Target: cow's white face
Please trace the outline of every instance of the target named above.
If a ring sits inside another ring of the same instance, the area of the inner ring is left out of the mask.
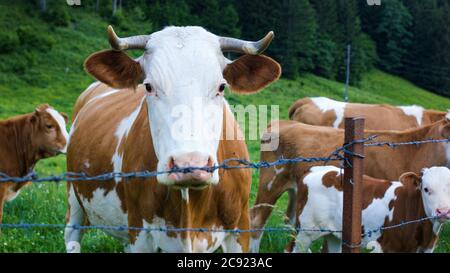
[[[147,92],[148,113],[154,149],[158,160],[157,172],[166,172],[174,168],[211,167],[218,163],[217,153],[222,131],[224,107],[223,91],[227,84],[236,93],[255,93],[279,78],[281,71],[279,64],[268,57],[259,54],[266,49],[273,37],[273,33],[269,33],[265,38],[257,42],[250,42],[216,36],[200,27],[169,27],[150,35],[136,36],[121,39],[116,36],[112,28],[108,29],[111,46],[120,50],[110,50],[96,53],[90,56],[85,64],[86,70],[101,81],[115,88],[132,88],[139,84],[144,84]],[[188,187],[200,189],[210,184],[219,183],[218,170],[213,173],[201,170],[195,170],[189,173],[180,173],[162,174],[157,177],[159,183],[182,188]],[[122,49],[145,49],[144,54],[135,61],[127,56]],[[232,51],[244,53],[242,57],[232,62],[224,58],[223,51]]]
[[[210,167],[217,164],[217,151],[221,135],[224,103],[223,94],[226,81],[222,74],[227,62],[220,49],[218,37],[198,27],[182,28],[176,28],[172,27],[153,34],[146,47],[146,53],[139,61],[145,73],[144,83],[146,87],[149,118],[155,151],[158,158],[158,171],[165,171],[175,167]],[[176,183],[181,178],[179,174],[163,174],[158,177],[159,182],[166,184]],[[204,182],[211,183],[219,183],[218,170],[212,174],[197,172],[206,176]]]
[[[434,167],[432,168],[423,170],[421,189],[425,211],[428,217],[438,217],[441,222],[444,222],[450,219],[450,170],[445,167]]]

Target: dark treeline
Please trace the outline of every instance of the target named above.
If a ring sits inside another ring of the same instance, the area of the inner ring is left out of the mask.
[[[450,97],[450,0],[381,0],[381,6],[371,5],[365,0],[283,0],[277,1],[263,0],[86,0],[81,0],[82,6],[105,17],[109,17],[112,23],[123,24],[130,18],[142,20],[144,32],[150,28],[154,31],[168,25],[200,25],[217,34],[238,37],[245,39],[260,39],[270,30],[275,30],[276,38],[268,53],[282,64],[284,77],[293,78],[302,73],[311,72],[333,80],[344,81],[346,69],[346,47],[351,44],[351,83],[356,84],[366,72],[376,66],[390,73],[402,76],[428,89]],[[41,9],[46,7],[46,0],[37,0]]]

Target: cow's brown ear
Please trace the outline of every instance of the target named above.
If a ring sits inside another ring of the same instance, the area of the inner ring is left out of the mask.
[[[404,184],[412,183],[416,188],[420,188],[421,182],[421,177],[419,177],[416,173],[412,172],[409,172],[402,175],[399,180]]]
[[[63,117],[67,125],[69,119],[67,114],[63,112],[60,112],[60,113]]]
[[[31,122],[34,123],[37,121],[40,115],[41,111],[39,108],[36,108],[34,112],[31,114],[30,119]]]
[[[447,120],[446,124],[443,125],[440,129],[441,135],[445,138],[447,139],[450,138],[450,121]]]
[[[114,88],[134,88],[143,81],[144,75],[143,71],[139,63],[132,59],[124,52],[115,50],[107,50],[99,52],[93,54],[85,61],[84,66],[87,72],[100,81]]]
[[[229,85],[231,90],[237,93],[249,94],[258,92],[259,91],[273,82],[279,79],[281,75],[281,66],[274,60],[269,57],[262,55],[244,55],[230,64],[224,69],[223,74]]]

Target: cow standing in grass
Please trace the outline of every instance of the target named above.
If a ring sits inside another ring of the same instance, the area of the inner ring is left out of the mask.
[[[361,117],[365,119],[365,128],[371,130],[402,130],[414,128],[431,124],[445,118],[446,112],[431,110],[426,110],[422,107],[414,105],[410,106],[394,106],[383,104],[373,104],[349,103],[337,101],[324,97],[314,97],[310,98],[304,98],[297,101],[289,108],[289,119],[307,124],[319,126],[327,126],[337,128],[344,128],[344,121],[345,117]]]
[[[279,129],[273,132],[271,124],[262,139],[262,144],[265,150],[261,152],[261,161],[274,162],[279,158],[316,157],[327,157],[343,145],[344,139],[344,130],[327,127],[309,125],[294,121],[279,121],[277,125],[272,127]],[[403,173],[412,171],[418,173],[424,168],[435,166],[450,166],[450,143],[445,143],[399,146],[394,149],[387,147],[367,147],[365,151],[364,166],[364,173],[373,177],[390,180],[395,180]],[[258,191],[255,204],[251,211],[252,228],[263,228],[273,210],[273,206],[286,190],[289,194],[289,203],[287,211],[287,215],[293,225],[295,220],[296,202],[296,195],[304,195],[305,188],[297,186],[297,181],[313,166],[324,165],[323,161],[318,163],[301,163],[261,169],[260,173]],[[446,118],[430,125],[404,131],[381,131],[369,130],[364,133],[366,137],[377,135],[376,141],[385,142],[404,142],[429,139],[450,139],[450,113]],[[258,251],[262,232],[252,233],[252,251]],[[279,143],[275,148],[264,143]],[[328,162],[339,167],[342,162]]]
[[[36,163],[41,159],[55,156],[60,153],[65,153],[68,139],[68,134],[66,129],[67,115],[60,113],[48,105],[45,104],[38,107],[33,113],[18,116],[7,119],[0,122],[0,172],[12,177],[22,177],[30,173],[33,169]],[[0,183],[0,223],[2,222],[3,206],[6,201],[11,201],[18,195],[20,190],[29,183],[27,182],[16,183],[12,182]]]
[[[74,119],[68,150],[68,170],[93,175],[111,171],[118,172],[130,172],[146,170],[164,172],[175,168],[198,167],[210,167],[230,158],[249,159],[247,148],[224,96],[226,84],[233,92],[248,94],[257,92],[280,77],[281,69],[279,64],[268,57],[260,55],[269,45],[273,37],[272,32],[259,42],[248,42],[231,38],[219,37],[199,27],[170,27],[152,34],[119,39],[110,26],[109,39],[113,49],[97,53],[89,57],[85,64],[86,70],[104,83],[95,83],[80,96],[74,108]],[[117,179],[109,181],[75,182],[68,184],[69,202],[68,225],[81,225],[87,222],[93,225],[123,226],[156,229],[175,228],[246,229],[250,228],[248,205],[251,182],[251,170],[221,170],[212,171],[198,170],[188,173],[165,173],[146,179]],[[226,252],[247,252],[249,247],[249,234],[214,232],[205,233],[189,231],[169,232],[156,230],[148,232],[131,229],[106,231],[123,241],[130,252],[212,252],[221,247]],[[67,252],[78,252],[81,235],[80,230],[69,227],[65,233]],[[124,53],[124,49],[142,49],[145,53],[135,61]],[[234,61],[227,60],[222,52],[232,51],[245,54]]]
[[[450,219],[450,170],[445,167],[434,167],[423,170],[421,176],[411,172],[401,175],[398,181],[392,181],[377,179],[367,176],[363,176],[362,187],[363,200],[362,221],[362,232],[366,233],[362,240],[362,247],[370,249],[374,252],[410,252],[433,252],[438,241],[438,237],[444,223]],[[343,175],[338,167],[331,166],[317,166],[311,168],[299,182],[305,189],[304,193],[297,198],[298,208],[304,208],[296,212],[297,228],[308,230],[328,230],[337,231],[342,229],[343,187]],[[341,233],[335,232],[299,232],[290,247],[289,251],[300,252],[307,252],[312,242],[324,236],[330,252],[341,252]],[[427,218],[429,219],[408,224],[402,227],[390,228],[389,227]],[[382,231],[379,228],[389,228]]]

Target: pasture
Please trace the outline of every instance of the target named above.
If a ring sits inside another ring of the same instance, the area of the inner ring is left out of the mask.
[[[37,30],[47,33],[55,41],[51,51],[39,52],[14,52],[10,54],[0,54],[0,118],[31,112],[39,103],[48,103],[60,111],[66,112],[71,118],[72,108],[77,97],[93,80],[82,69],[83,61],[89,54],[101,49],[108,48],[105,32],[107,23],[98,18],[74,11],[76,20],[69,28],[49,28],[37,19],[32,17],[22,19],[24,24],[35,25]],[[417,104],[429,108],[444,110],[450,109],[450,100],[433,94],[415,86],[409,82],[378,70],[374,70],[365,76],[359,86],[351,87],[349,93],[351,102],[382,103],[401,105]],[[67,203],[65,183],[45,183],[28,186],[13,202],[5,204],[4,223],[46,223],[57,224],[64,223]],[[344,90],[343,84],[321,78],[310,74],[306,74],[293,81],[283,79],[258,94],[251,96],[240,96],[226,92],[230,105],[279,105],[281,119],[286,119],[289,106],[299,98],[307,96],[325,96],[335,99],[342,99]],[[43,229],[2,229],[0,237],[0,252],[65,252],[63,230]],[[99,231],[88,231],[83,240],[82,245],[83,252],[123,252],[122,246],[112,238]],[[260,252],[282,252],[289,239],[289,234],[265,233]],[[41,175],[59,174],[65,171],[65,156],[41,161],[35,170]],[[0,14],[0,32],[14,27],[14,15],[22,14],[19,8],[0,3],[0,9],[6,10]],[[277,204],[275,211],[267,226],[274,227],[283,226],[283,216],[286,205],[286,195]],[[436,252],[450,252],[450,226],[446,226]],[[16,60],[24,59],[23,55],[30,55],[33,61],[26,64],[28,67],[20,73],[11,68]],[[259,161],[259,141],[247,141],[252,161]],[[258,183],[258,172],[254,170],[252,183],[251,206],[254,201]],[[143,31],[132,24],[127,30],[117,30],[124,34]],[[318,242],[313,249],[318,250]]]

